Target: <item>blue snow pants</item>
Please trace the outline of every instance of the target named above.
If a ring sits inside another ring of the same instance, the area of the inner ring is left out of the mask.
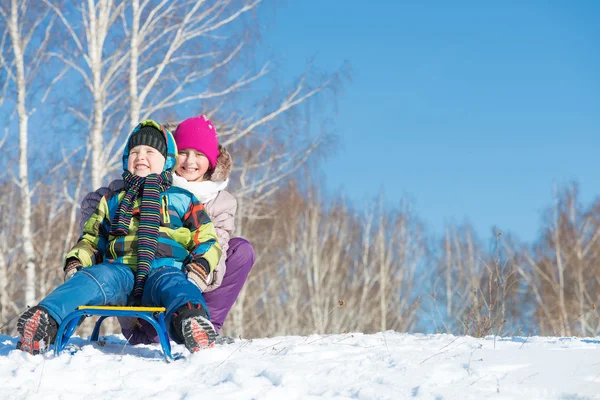
[[[127,265],[116,263],[103,263],[82,269],[44,298],[39,304],[46,309],[59,325],[67,315],[82,305],[92,305],[97,306],[110,305],[121,306],[128,305],[128,299],[133,289],[134,281],[134,273]],[[142,306],[157,307],[166,307],[166,324],[170,336],[174,339],[171,322],[172,315],[180,307],[189,302],[193,304],[201,304],[208,314],[208,308],[199,288],[187,279],[187,277],[179,268],[163,266],[151,270],[146,282],[142,298]]]

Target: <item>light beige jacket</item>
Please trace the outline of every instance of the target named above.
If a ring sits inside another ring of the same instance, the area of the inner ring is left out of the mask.
[[[220,260],[213,272],[213,275],[208,286],[202,282],[198,282],[203,292],[214,290],[221,285],[226,269],[226,264],[227,254],[229,247],[229,241],[235,229],[235,216],[237,208],[237,201],[229,192],[223,190],[218,193],[216,197],[205,204],[205,210],[212,221],[217,233],[218,241],[222,251],[222,255]]]
[[[230,239],[233,234],[235,227],[235,217],[237,209],[237,201],[227,190],[222,190],[217,193],[215,198],[204,203],[206,212],[212,221],[217,233],[218,241],[222,251],[222,255],[218,264],[205,283],[200,277],[190,273],[189,276],[200,288],[204,292],[208,292],[217,288],[222,284],[223,278],[226,272],[226,262]],[[233,162],[230,153],[223,147],[219,145],[219,154],[215,168],[210,178],[210,181],[217,182],[223,182],[230,177]]]

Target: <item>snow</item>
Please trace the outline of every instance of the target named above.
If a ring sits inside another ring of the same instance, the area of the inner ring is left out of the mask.
[[[178,359],[170,363],[165,362],[159,345],[129,346],[121,335],[100,337],[107,342],[102,345],[77,337],[72,338],[66,350],[57,357],[52,353],[34,356],[14,350],[17,338],[0,334],[0,398],[5,399],[197,399],[441,399],[600,399],[600,338],[509,337],[480,339],[464,336],[404,334],[388,331],[370,335],[354,333],[334,335],[291,336],[249,340],[237,338],[235,343],[191,354],[181,345],[172,344],[174,354]]]

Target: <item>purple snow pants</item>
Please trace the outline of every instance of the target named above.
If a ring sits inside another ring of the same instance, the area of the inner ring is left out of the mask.
[[[252,245],[246,240],[242,238],[232,238],[229,242],[229,248],[227,252],[226,267],[226,272],[220,286],[212,291],[203,293],[204,298],[209,309],[211,321],[218,333],[222,327],[225,320],[240,292],[254,263],[255,257]],[[142,344],[158,343],[159,339],[153,327],[148,323],[140,319],[137,325],[129,327],[122,327],[122,332],[131,345]]]

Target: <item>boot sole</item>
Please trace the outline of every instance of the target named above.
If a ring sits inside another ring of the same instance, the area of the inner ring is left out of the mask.
[[[44,326],[47,327],[49,324],[48,315],[41,310],[37,310],[25,320],[20,319],[18,323],[18,331],[21,333],[19,341],[16,348],[29,354],[36,355],[45,352],[47,349],[47,345],[45,340],[47,337],[46,329],[39,329]]]
[[[214,347],[214,343],[216,338],[216,332],[212,324],[206,318],[199,316],[188,318],[182,322],[182,332],[186,348],[192,353],[197,352],[203,349]]]

